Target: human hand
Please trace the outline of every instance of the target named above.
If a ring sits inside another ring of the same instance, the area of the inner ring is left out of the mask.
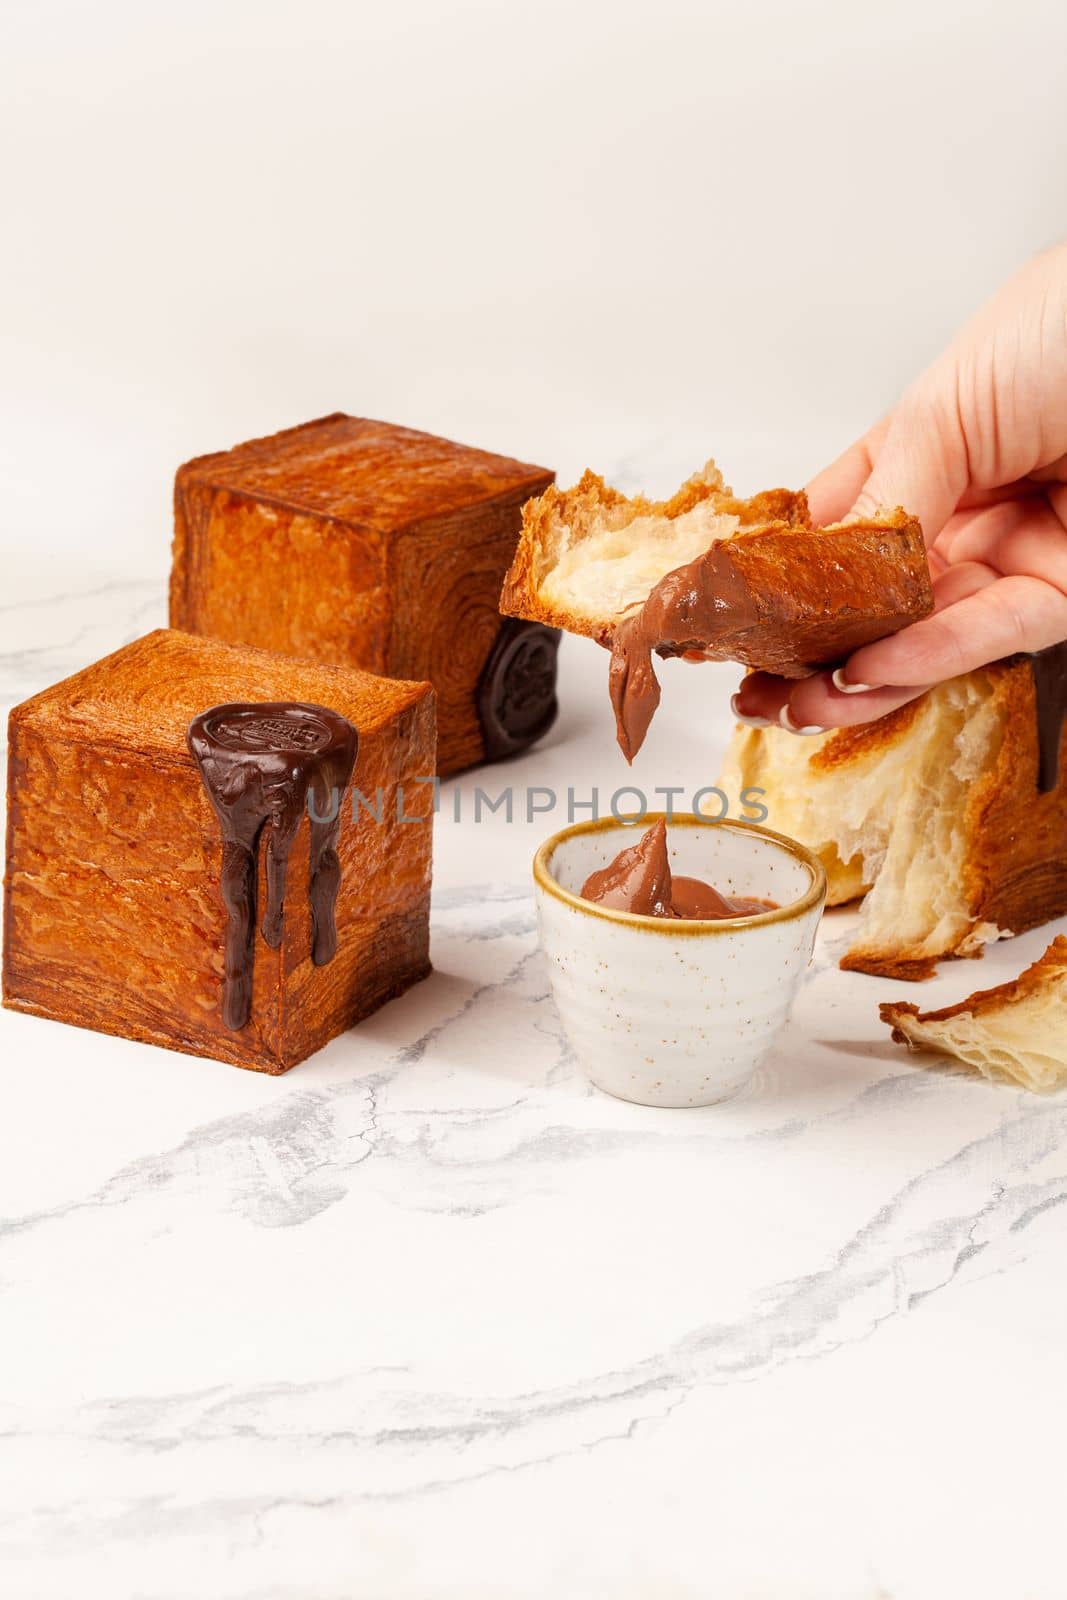
[[[776,721],[798,733],[870,721],[918,696],[925,688],[1016,652],[1037,651],[1067,638],[1067,244],[1040,255],[1004,286],[882,420],[810,483],[807,494],[817,526],[901,505],[921,521],[929,552],[935,601],[933,615],[854,653],[840,668],[797,682],[755,672],[745,678],[732,704],[739,719],[763,726]]]

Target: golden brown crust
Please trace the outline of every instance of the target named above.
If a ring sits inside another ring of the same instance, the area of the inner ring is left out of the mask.
[[[321,665],[249,647],[237,648],[172,629],[157,629],[12,708],[8,723],[13,732],[29,724],[42,736],[137,754],[151,752],[161,760],[192,764],[184,743],[191,718],[210,705],[236,700],[297,700],[328,705],[344,700],[342,711],[365,735],[392,722],[403,712],[430,696],[430,684],[386,678],[349,668]]]
[[[905,953],[898,956],[889,954],[882,956],[872,952],[861,951],[847,954],[840,959],[839,965],[842,970],[904,981],[925,981],[936,974],[937,959],[925,957],[910,957]]]
[[[974,1016],[997,1012],[1031,998],[1047,989],[1051,982],[1058,984],[1067,979],[1067,937],[1060,935],[1055,938],[1040,958],[1017,977],[997,986],[978,991],[952,1006],[923,1012],[911,1002],[884,1002],[879,1005],[880,1019],[892,1027],[894,1041],[908,1043],[906,1034],[901,1031],[899,1025],[902,1019],[908,1017],[922,1023],[947,1021],[963,1014]]]
[[[439,762],[443,775],[484,760],[487,746],[476,707],[479,677],[501,629],[499,586],[516,549],[522,502],[550,486],[553,474],[543,468],[372,419],[336,414],[188,462],[176,473],[170,621],[175,628],[345,667],[433,682],[438,694]]]
[[[918,716],[921,706],[921,699],[916,699],[872,722],[834,730],[832,734],[812,755],[810,763],[812,771],[828,771],[844,767],[886,750],[907,734]]]
[[[429,971],[428,943],[432,786],[417,781],[433,771],[433,694],[428,684],[401,683],[160,629],[15,708],[10,717],[7,870],[5,901],[4,1004],[16,1009],[273,1073],[282,1072]],[[380,823],[365,809],[342,812],[337,956],[323,968],[311,963],[308,901],[298,888],[308,877],[308,827],[302,824],[291,857],[283,942],[277,952],[257,941],[251,1022],[239,1033],[224,1029],[220,1014],[225,911],[220,894],[221,842],[218,824],[184,739],[189,721],[211,705],[232,701],[289,699],[330,706],[357,726],[359,745],[351,787],[381,805]],[[404,814],[422,819],[408,826],[396,811],[399,785],[404,785]]]
[[[1036,690],[1030,658],[1019,658],[986,669],[994,681],[994,691],[1004,730],[996,761],[971,787],[966,828],[971,844],[966,863],[964,888],[976,919],[1017,935],[1067,912],[1067,737],[1062,738],[1058,784],[1047,793],[1039,792]]]
[[[552,476],[546,469],[416,430],[376,420],[336,413],[185,462],[176,475],[182,484],[196,483],[251,497],[263,503],[374,531],[383,536],[399,534],[415,525],[465,512],[472,506],[517,491],[529,494]]]

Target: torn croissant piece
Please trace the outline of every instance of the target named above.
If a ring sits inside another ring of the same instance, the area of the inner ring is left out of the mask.
[[[1060,747],[1067,688],[1067,643],[1032,657],[1016,657],[952,680],[872,723],[799,740],[783,730],[737,727],[718,784],[727,795],[758,788],[769,826],[798,839],[819,854],[828,872],[830,906],[865,897],[860,922],[841,967],[889,977],[928,978],[942,957],[980,955],[986,942],[1019,933],[1067,912],[1067,762]]]
[[[930,613],[933,598],[920,524],[900,509],[870,521],[814,529],[804,494],[776,488],[744,501],[732,495],[710,462],[665,503],[625,497],[588,471],[573,490],[550,489],[524,506],[522,536],[500,600],[503,613],[546,623],[595,638],[612,649],[610,685],[620,745],[629,760],[640,748],[660,697],[651,657],[691,654],[739,662],[787,677],[802,677]]]
[[[894,1040],[914,1050],[926,1050],[955,1059],[993,1081],[1006,1081],[1037,1092],[1049,1092],[1067,1082],[1067,937],[1057,936],[1041,958],[1015,979],[992,989],[976,992],[956,1005],[926,1013],[909,1003],[881,1003],[880,1018],[892,1028]]]

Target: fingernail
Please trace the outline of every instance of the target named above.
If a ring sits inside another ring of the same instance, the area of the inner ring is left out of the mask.
[[[733,714],[737,721],[747,726],[755,728],[768,728],[774,726],[773,720],[764,717],[748,715],[741,711],[739,705],[739,696],[736,692],[731,697],[730,703]]]
[[[804,736],[812,736],[824,733],[829,730],[819,725],[799,725],[793,719],[790,707],[788,703],[782,706],[779,715],[779,721],[781,726],[791,733]]]
[[[844,677],[844,667],[839,667],[833,671],[831,676],[834,687],[844,694],[855,694],[872,690],[877,686],[846,681]]]

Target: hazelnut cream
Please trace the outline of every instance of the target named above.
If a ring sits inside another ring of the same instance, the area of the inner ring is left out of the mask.
[[[720,920],[757,914],[777,908],[774,901],[725,896],[700,879],[672,874],[668,856],[665,822],[661,818],[647,830],[635,844],[624,849],[605,867],[591,874],[584,883],[581,892],[582,897],[609,908],[655,917],[696,920]]]

